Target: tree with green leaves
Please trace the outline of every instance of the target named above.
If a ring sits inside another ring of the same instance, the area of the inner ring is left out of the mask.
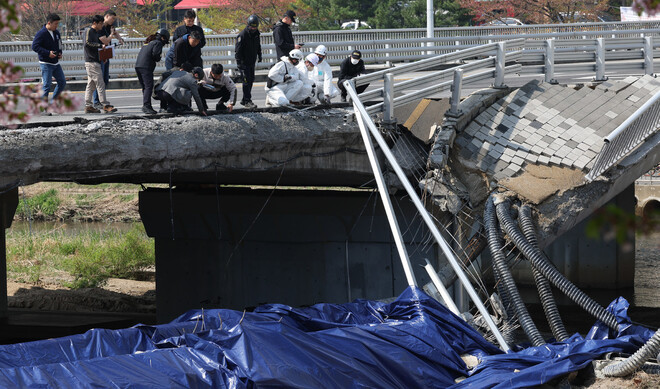
[[[369,24],[374,28],[418,28],[426,26],[426,0],[383,0],[375,2],[374,18],[369,19]],[[472,18],[472,16],[468,10],[461,7],[456,0],[434,0],[434,26],[438,27],[445,26],[462,26],[469,25]]]

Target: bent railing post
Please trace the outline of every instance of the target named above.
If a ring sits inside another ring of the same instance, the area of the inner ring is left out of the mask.
[[[460,264],[448,244],[431,218],[428,212],[389,148],[386,141],[382,136],[369,116],[364,106],[358,96],[353,83],[346,81],[344,85],[351,98],[355,112],[356,117],[359,124],[363,139],[369,151],[369,145],[372,144],[365,127],[367,127],[373,137],[377,142],[381,150],[394,170],[420,215],[432,234],[448,260],[463,286],[490,329],[503,351],[508,352],[510,349],[479,296],[467,277]],[[378,164],[378,161],[374,158],[372,163]]]
[[[409,286],[417,286],[416,280],[414,274],[405,246],[394,211],[386,184],[385,184],[381,169],[376,156],[375,150],[365,127],[364,120],[360,112],[356,110],[355,115],[375,178],[380,196],[385,210],[392,234],[394,238],[397,249],[403,268]],[[359,98],[355,92],[351,97],[354,104]],[[351,85],[351,90],[356,91],[352,85],[348,80],[345,84]]]
[[[454,74],[453,83],[451,88],[452,90],[452,95],[450,101],[450,105],[451,103],[449,114],[456,117],[461,114],[460,105],[461,94],[462,90],[463,69],[455,69]]]
[[[545,82],[552,84],[557,84],[558,82],[554,77],[554,61],[555,63],[554,54],[555,54],[554,50],[554,39],[546,39],[545,56],[545,70],[544,68],[545,76]]]
[[[608,79],[605,75],[605,49],[604,42],[603,38],[597,38],[596,53],[596,74],[595,81],[605,81]]]
[[[646,139],[660,128],[660,92],[658,92],[633,114],[604,139],[604,143],[600,152],[596,157],[590,172],[586,175],[585,179],[590,182],[612,167],[636,148]]]
[[[496,65],[495,80],[493,86],[495,88],[505,88],[504,82],[505,68],[506,57],[505,48],[505,42],[501,42],[497,44],[496,61]]]
[[[654,75],[653,48],[653,37],[644,37],[644,61],[645,59],[644,65],[645,75]]]

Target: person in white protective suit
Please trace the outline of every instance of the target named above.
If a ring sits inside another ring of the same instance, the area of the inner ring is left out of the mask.
[[[304,88],[307,88],[309,95],[303,102],[307,104],[312,104],[312,99],[315,98],[315,82],[312,78],[314,73],[316,64],[318,64],[318,58],[315,54],[311,53],[302,61],[296,66],[299,72],[305,76],[303,81],[304,85]]]
[[[331,99],[338,96],[340,92],[334,85],[332,82],[332,71],[330,66],[327,61],[325,61],[327,50],[323,44],[316,47],[314,53],[318,58],[318,63],[315,67],[313,76],[316,86],[315,94],[321,104],[330,104]]]
[[[309,96],[310,90],[304,87],[304,75],[299,72],[296,66],[303,58],[302,52],[294,49],[289,53],[288,57],[281,57],[281,61],[277,63],[269,70],[266,88],[267,93],[266,98],[266,106],[285,106],[285,105],[300,103]]]

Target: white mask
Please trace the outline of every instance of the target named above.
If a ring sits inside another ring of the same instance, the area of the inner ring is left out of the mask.
[[[360,60],[359,59],[351,58],[351,62],[353,65],[357,65],[358,64]]]

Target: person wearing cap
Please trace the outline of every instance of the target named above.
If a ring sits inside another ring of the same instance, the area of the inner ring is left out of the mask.
[[[275,44],[278,58],[282,58],[287,57],[290,51],[294,49],[300,49],[302,45],[295,44],[291,30],[290,25],[294,23],[296,14],[291,10],[287,10],[282,19],[273,27],[273,40]]]
[[[164,109],[171,113],[181,113],[189,111],[192,98],[194,98],[199,111],[202,115],[206,116],[207,114],[198,90],[198,81],[202,80],[204,76],[203,68],[197,67],[192,69],[192,74],[182,70],[173,71],[163,82],[156,87],[156,93],[161,103],[161,109]]]
[[[316,96],[321,104],[330,104],[331,99],[339,95],[339,92],[332,82],[332,70],[329,64],[325,59],[328,51],[324,45],[320,45],[315,48],[314,53],[318,58],[318,62],[315,67],[314,72],[311,78],[316,84],[315,92]]]
[[[183,20],[184,24],[176,28],[173,34],[173,41],[177,40],[185,35],[188,35],[194,31],[197,31],[200,35],[200,40],[199,47],[200,49],[204,47],[206,43],[204,32],[201,26],[195,25],[195,20],[197,16],[194,10],[187,10],[184,14]]]
[[[230,77],[224,73],[224,69],[222,64],[214,64],[209,68],[205,68],[203,77],[199,84],[199,91],[205,111],[208,109],[206,99],[220,99],[215,107],[216,111],[227,111],[232,112],[234,106],[236,102],[236,86]]]
[[[135,66],[135,70],[143,93],[143,101],[142,112],[149,114],[155,114],[156,112],[153,108],[151,102],[151,97],[154,87],[154,72],[156,65],[161,59],[163,46],[169,42],[170,35],[168,29],[161,29],[155,34],[148,36],[138,54]]]
[[[304,75],[301,74],[296,67],[303,58],[301,50],[292,50],[288,56],[280,58],[280,61],[271,67],[268,74],[268,80],[265,90],[267,91],[266,98],[266,105],[275,107],[301,103],[305,98],[309,97],[309,92],[305,93],[303,79]]]
[[[313,75],[315,67],[318,62],[318,57],[313,53],[305,57],[304,61],[300,61],[296,67],[303,77],[301,77],[301,81],[303,81],[303,90],[301,90],[301,94],[308,96],[302,102],[306,104],[311,104],[314,96],[315,83],[310,77]],[[304,55],[301,50],[295,49],[291,52],[299,52],[300,56]]]
[[[255,78],[255,70],[257,62],[262,62],[262,53],[260,40],[259,23],[259,19],[257,15],[251,15],[248,19],[246,28],[238,34],[235,46],[235,57],[238,70],[242,72],[243,88],[242,86],[243,96],[240,104],[247,108],[256,108],[256,106],[252,101],[252,89]]]
[[[340,72],[337,84],[341,92],[341,102],[347,102],[347,92],[344,86],[344,81],[352,79],[365,73],[365,68],[363,60],[361,59],[362,55],[359,50],[354,50],[349,57],[343,60],[340,66]],[[362,93],[367,88],[369,84],[364,84],[355,88],[358,94]]]

